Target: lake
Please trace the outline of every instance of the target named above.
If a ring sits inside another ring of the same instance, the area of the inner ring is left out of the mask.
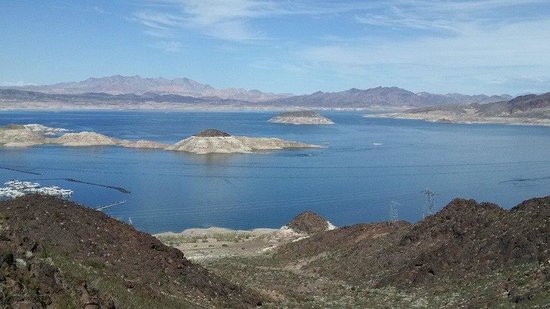
[[[422,218],[422,208],[426,200],[422,191],[428,188],[435,193],[435,206],[438,210],[455,197],[471,198],[481,201],[491,201],[508,209],[527,198],[550,195],[550,127],[524,126],[441,124],[412,120],[364,118],[361,113],[328,112],[324,114],[336,122],[331,126],[296,126],[267,123],[268,119],[276,113],[263,112],[229,113],[110,111],[87,112],[0,112],[0,125],[11,123],[35,123],[78,131],[88,130],[123,139],[144,139],[167,143],[174,143],[206,128],[215,128],[237,135],[275,137],[323,145],[322,149],[287,150],[256,154],[200,155],[154,150],[140,150],[112,147],[93,147],[77,148],[48,145],[21,149],[0,148],[0,179],[2,183],[11,179],[30,180],[46,185],[56,185],[76,191],[72,200],[94,208],[122,201],[127,203],[103,210],[107,214],[134,225],[137,229],[148,232],[179,231],[187,228],[217,226],[238,229],[265,227],[279,228],[303,210],[311,210],[325,217],[338,226],[388,220],[391,202],[396,201],[399,219],[416,221]],[[105,186],[121,187],[131,192],[127,194]],[[91,184],[69,182],[67,177]],[[8,169],[17,169],[38,174],[34,175]]]

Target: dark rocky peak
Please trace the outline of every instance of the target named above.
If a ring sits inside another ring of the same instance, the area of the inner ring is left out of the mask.
[[[231,135],[227,133],[220,130],[214,129],[206,129],[202,131],[194,135],[194,136],[199,137],[226,137],[231,136]]]
[[[402,244],[419,241],[431,240],[453,238],[460,238],[470,233],[491,225],[496,222],[500,221],[506,215],[506,211],[497,205],[489,203],[478,203],[474,200],[458,199],[454,199],[445,207],[435,214],[427,217],[415,225],[409,234],[405,235],[402,241]]]
[[[529,199],[519,204],[511,209],[511,213],[520,212],[529,212],[540,213],[544,213],[549,221],[550,219],[550,196],[545,197]]]
[[[283,117],[317,117],[321,116],[320,114],[312,110],[301,110],[299,111],[292,111],[280,113],[278,116]]]
[[[319,232],[326,231],[329,227],[329,222],[325,219],[318,215],[310,211],[306,211],[293,218],[287,226],[297,232],[309,234],[314,234]]]

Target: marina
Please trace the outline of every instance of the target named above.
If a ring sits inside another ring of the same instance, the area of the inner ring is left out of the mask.
[[[64,189],[57,186],[42,187],[39,183],[27,182],[25,181],[11,180],[4,183],[5,187],[0,188],[0,198],[5,199],[12,199],[23,196],[33,194],[37,194],[60,197],[66,199],[70,198],[74,192],[72,190]]]

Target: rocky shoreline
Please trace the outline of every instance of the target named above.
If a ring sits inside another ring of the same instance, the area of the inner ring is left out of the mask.
[[[483,104],[472,103],[468,104],[460,104],[440,105],[423,108],[417,108],[398,113],[392,113],[373,115],[365,115],[368,117],[406,119],[415,119],[433,122],[448,123],[463,123],[468,124],[472,123],[487,124],[528,125],[550,126],[550,93],[538,95],[531,95],[519,96],[511,100],[506,101]]]
[[[153,235],[164,243],[168,245],[176,248],[183,252],[188,259],[198,261],[217,259],[225,257],[251,257],[260,256],[267,253],[272,252],[281,246],[289,243],[299,241],[317,233],[336,229],[336,227],[327,220],[312,212],[306,211],[296,216],[287,224],[278,229],[268,228],[258,228],[250,230],[238,230],[216,227],[187,229],[179,233],[169,232],[161,233]]]
[[[387,118],[394,119],[417,120],[423,120],[428,122],[441,123],[466,124],[495,124],[512,125],[535,126],[550,126],[550,119],[534,118],[523,118],[501,117],[481,117],[464,115],[466,116],[458,116],[447,113],[441,113],[427,112],[425,113],[397,113],[375,114],[367,114],[363,117],[370,118]]]

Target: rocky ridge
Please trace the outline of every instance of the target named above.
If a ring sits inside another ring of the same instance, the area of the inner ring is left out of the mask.
[[[515,308],[546,308],[550,302],[550,196],[527,200],[508,211],[490,203],[479,203],[473,200],[455,199],[438,212],[414,224],[402,221],[359,224],[314,233],[283,244],[264,256],[232,258],[224,257],[217,260],[204,261],[206,266],[220,274],[230,274],[250,288],[254,288],[272,297],[267,305],[275,307],[327,307],[334,306],[356,308],[483,308],[492,307]]]

